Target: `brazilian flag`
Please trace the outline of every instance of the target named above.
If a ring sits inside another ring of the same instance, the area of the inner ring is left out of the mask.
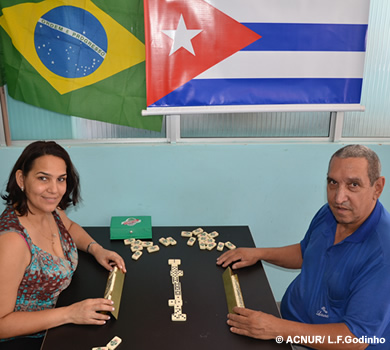
[[[7,84],[9,96],[20,101],[63,114],[155,131],[161,131],[162,120],[161,116],[141,117],[141,110],[146,108],[145,57],[143,7],[142,0],[0,0],[0,85]]]

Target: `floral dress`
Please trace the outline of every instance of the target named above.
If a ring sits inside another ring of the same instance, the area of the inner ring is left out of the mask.
[[[61,243],[65,258],[60,258],[49,253],[34,245],[30,237],[25,228],[21,225],[15,212],[11,205],[7,207],[0,217],[0,235],[9,232],[17,232],[24,238],[31,252],[31,261],[25,271],[18,290],[14,311],[37,311],[54,308],[60,293],[69,286],[74,272],[77,266],[78,258],[77,248],[69,233],[65,227],[57,212],[52,213],[58,228]],[[43,336],[45,333],[39,333],[30,336],[35,337]]]

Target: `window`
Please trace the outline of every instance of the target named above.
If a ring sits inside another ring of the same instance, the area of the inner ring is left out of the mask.
[[[42,139],[52,139],[81,140],[105,142],[168,142],[173,140],[177,142],[201,139],[242,139],[297,138],[301,141],[310,138],[332,140],[333,113],[323,112],[257,113],[185,115],[170,120],[170,116],[165,118],[161,132],[154,132],[62,115],[25,104],[7,97],[9,119],[12,141]],[[365,70],[362,97],[362,103],[367,109],[363,112],[345,112],[338,123],[342,130],[339,134],[341,140],[347,140],[363,138],[378,139],[390,139],[390,101],[388,97],[390,88],[390,1],[386,0],[371,1]],[[3,125],[0,125],[0,142],[4,143]]]

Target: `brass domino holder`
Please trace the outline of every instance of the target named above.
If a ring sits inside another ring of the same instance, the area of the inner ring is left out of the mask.
[[[113,315],[117,320],[118,318],[120,305],[122,293],[124,282],[125,274],[119,269],[115,266],[113,270],[109,274],[104,295],[104,298],[109,299],[113,301],[115,310],[110,313]]]
[[[237,274],[234,274],[229,266],[222,275],[227,303],[229,313],[234,313],[233,310],[234,306],[245,307],[241,290]]]

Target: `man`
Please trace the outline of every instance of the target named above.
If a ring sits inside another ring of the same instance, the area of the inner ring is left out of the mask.
[[[241,248],[227,252],[218,258],[217,263],[225,267],[232,263],[233,269],[245,267],[262,260],[287,268],[301,268],[301,272],[288,288],[281,302],[282,319],[257,311],[241,308],[234,308],[235,314],[229,314],[227,323],[231,326],[231,332],[261,339],[272,339],[282,335],[284,340],[292,339],[299,343],[304,343],[305,338],[311,340],[302,345],[315,349],[390,349],[390,215],[378,200],[384,187],[385,179],[380,174],[381,168],[379,159],[375,153],[367,147],[359,145],[349,145],[337,151],[332,157],[329,164],[327,182],[327,195],[328,203],[322,207],[313,219],[304,238],[300,243],[280,248]]]

